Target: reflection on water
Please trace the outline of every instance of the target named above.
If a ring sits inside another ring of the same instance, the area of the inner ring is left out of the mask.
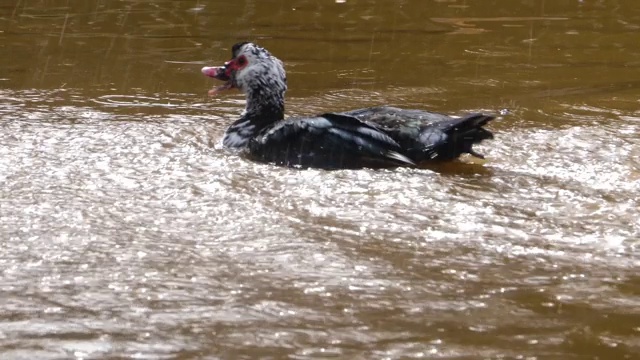
[[[636,274],[640,222],[636,216],[640,195],[640,119],[637,71],[639,50],[635,32],[640,16],[632,0],[604,4],[597,1],[493,1],[490,6],[459,1],[425,3],[376,1],[344,2],[281,1],[277,5],[248,0],[213,6],[196,1],[117,2],[15,1],[0,6],[0,351],[2,358],[296,358],[427,358],[634,359],[640,351],[640,279]],[[286,62],[290,87],[287,111],[291,116],[385,104],[450,112],[510,110],[490,125],[498,136],[479,150],[489,158],[485,163],[455,163],[433,169],[330,171],[296,171],[253,163],[219,145],[224,128],[244,108],[240,94],[206,99],[210,82],[199,74],[199,67],[228,59],[228,47],[238,39],[258,40]]]

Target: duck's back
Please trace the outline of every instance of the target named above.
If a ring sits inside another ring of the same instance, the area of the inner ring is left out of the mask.
[[[491,132],[482,127],[495,117],[481,114],[471,114],[456,118],[438,113],[412,109],[404,109],[387,106],[381,106],[350,111],[343,114],[353,116],[366,123],[383,131],[396,141],[404,149],[406,154],[416,163],[435,160],[448,160],[455,159],[463,153],[467,153],[479,157],[484,157],[472,149],[472,145],[494,137]]]

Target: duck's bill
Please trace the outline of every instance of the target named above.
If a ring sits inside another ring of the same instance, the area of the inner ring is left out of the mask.
[[[232,89],[234,87],[227,70],[226,65],[221,67],[203,67],[201,71],[204,75],[218,80],[225,81],[223,85],[215,87],[207,92],[210,96],[214,96],[220,92],[226,90]]]

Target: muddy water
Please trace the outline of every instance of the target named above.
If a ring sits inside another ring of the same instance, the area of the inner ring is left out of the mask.
[[[445,358],[452,359],[640,359],[640,221],[637,215],[640,196],[640,10],[635,0],[357,1],[152,1],[60,1],[7,0],[0,5],[0,357],[6,359],[129,358],[154,359],[344,358],[355,359]],[[505,114],[491,125],[498,137],[480,148],[489,159],[481,164],[456,163],[435,170],[296,171],[252,163],[219,147],[222,132],[243,108],[242,96],[230,93],[210,100],[205,94],[213,83],[199,74],[200,67],[227,61],[232,43],[247,39],[257,41],[285,61],[289,75],[288,114],[297,115],[386,103],[448,112],[485,111]]]

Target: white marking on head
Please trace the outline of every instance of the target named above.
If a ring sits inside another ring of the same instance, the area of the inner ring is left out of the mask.
[[[266,92],[273,96],[283,97],[287,88],[286,83],[286,75],[282,61],[270,54],[267,50],[252,43],[246,43],[239,48],[235,55],[236,59],[242,56],[246,59],[247,65],[235,73],[235,85],[245,93],[260,91],[261,95],[264,96],[263,92]]]

